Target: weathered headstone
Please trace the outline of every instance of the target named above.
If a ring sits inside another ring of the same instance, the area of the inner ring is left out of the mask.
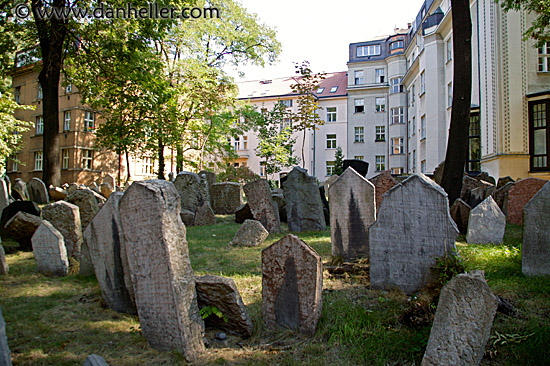
[[[332,175],[324,182],[325,190],[325,196],[328,200],[328,190],[329,190],[331,185],[338,179],[339,175],[335,174],[333,175]]]
[[[323,207],[318,188],[315,178],[307,174],[305,169],[298,167],[294,167],[288,175],[283,187],[286,204],[288,227],[290,231],[298,232],[305,231],[318,231],[326,229],[326,223],[324,218]]]
[[[258,220],[245,220],[229,244],[231,246],[241,246],[254,247],[260,245],[269,235],[269,233]]]
[[[216,183],[217,179],[217,177],[215,173],[208,171],[203,170],[198,173],[199,177],[204,181],[205,181],[208,187],[208,189],[210,200],[212,200],[212,185]]]
[[[67,191],[68,195],[69,195],[79,189],[78,185],[76,183],[72,183],[67,187]]]
[[[42,273],[47,275],[66,276],[68,273],[69,263],[63,237],[59,231],[52,225],[48,221],[44,220],[33,235],[32,240],[33,253],[37,263],[37,270]]]
[[[16,200],[29,200],[29,196],[26,184],[21,178],[16,178],[14,183],[12,187],[12,197]]]
[[[235,222],[238,223],[244,223],[244,221],[250,219],[254,219],[254,218],[250,209],[250,206],[246,203],[238,208],[235,212]]]
[[[281,222],[287,222],[286,203],[286,201],[283,194],[278,194],[272,193],[271,195],[273,200],[277,205],[279,216]]]
[[[104,178],[103,177],[102,184],[108,184],[112,187],[115,187],[116,185],[115,178],[110,175],[111,174],[107,174]]]
[[[206,180],[201,179],[196,173],[186,172],[182,172],[177,175],[174,184],[180,196],[181,202],[181,208],[192,212],[196,212],[197,208],[205,202],[209,202],[208,186]]]
[[[8,343],[6,332],[6,324],[0,307],[0,365],[5,366],[12,366],[11,357],[11,353],[9,348]]]
[[[461,234],[466,234],[468,230],[468,223],[471,207],[465,202],[461,198],[457,198],[453,204],[450,209],[450,213],[453,220],[457,226]]]
[[[221,183],[216,183],[211,185],[210,192],[212,204],[212,208],[216,214],[233,214],[243,203],[243,191],[240,183],[230,182],[225,182]]]
[[[262,312],[264,321],[269,328],[283,327],[298,331],[303,334],[314,335],[322,309],[322,302],[323,270],[321,258],[313,249],[297,237],[293,235],[288,235],[262,251]]]
[[[332,254],[334,256],[339,256],[345,259],[352,259],[360,257],[368,257],[369,253],[369,228],[375,221],[376,216],[375,193],[375,186],[365,178],[359,174],[352,168],[348,168],[331,186],[329,190],[330,210],[330,219]]]
[[[90,276],[95,275],[95,272],[89,248],[86,240],[82,240],[80,261],[79,262],[79,274],[85,276]]]
[[[506,184],[515,182],[516,181],[509,176],[506,177],[502,177],[498,179],[497,188],[498,189],[502,188]]]
[[[49,203],[49,197],[47,188],[43,181],[38,178],[31,178],[27,184],[27,188],[29,195],[30,200],[35,202],[39,204],[45,204]]]
[[[458,234],[458,230],[450,215],[447,195],[443,189],[423,174],[415,174],[386,192],[383,202],[378,213],[377,221],[369,228],[370,264],[370,274],[371,286],[376,289],[383,289],[397,286],[407,294],[412,294],[436,279],[429,268],[436,264],[436,258],[452,253],[455,249],[455,241]]]
[[[348,167],[352,167],[356,172],[364,177],[368,174],[368,171],[369,163],[362,160],[354,159],[345,159],[343,162],[343,168],[345,171]]]
[[[4,275],[8,273],[9,271],[9,267],[7,263],[6,258],[5,252],[2,244],[0,239],[0,275]]]
[[[444,160],[434,169],[433,176],[433,180],[439,185],[441,185],[443,174],[444,169],[445,165],[445,160]]]
[[[501,244],[504,236],[506,224],[506,218],[492,197],[490,196],[477,206],[471,210],[468,223],[468,229],[466,238],[467,243],[488,244],[492,243],[497,244]]]
[[[84,366],[109,366],[109,365],[105,360],[104,358],[96,354],[90,354],[86,359],[83,365]]]
[[[205,319],[206,328],[210,327],[226,331],[231,334],[234,334],[246,338],[252,336],[253,325],[242,299],[233,279],[224,277],[209,275],[196,277],[196,289],[199,309],[208,306],[216,307],[226,317],[221,319],[214,315],[210,316]]]
[[[543,179],[533,178],[525,178],[514,183],[514,184],[510,189],[508,195],[508,208],[507,218],[509,223],[518,225],[522,224],[523,209],[525,205],[548,181]]]
[[[252,182],[247,183],[244,187],[244,191],[247,199],[250,210],[254,219],[260,221],[265,228],[271,233],[281,232],[278,210],[275,203],[272,199],[268,181],[264,179],[260,179]]]
[[[478,180],[479,181],[483,181],[492,185],[496,185],[496,183],[495,178],[489,175],[489,173],[482,171],[474,178]]]
[[[88,187],[89,189],[98,194],[100,194],[99,186],[98,185],[96,182],[92,182]]]
[[[127,252],[119,216],[119,202],[124,194],[120,192],[114,192],[88,226],[84,233],[84,238],[88,247],[95,274],[97,279],[104,299],[108,307],[116,311],[131,314],[136,314],[135,301],[128,262]]]
[[[471,177],[466,174],[463,178],[463,183],[460,198],[470,205],[473,208],[485,198],[485,190],[490,187],[494,186],[493,184],[480,180]],[[482,188],[475,192],[472,197],[472,193],[475,189],[482,187]]]
[[[4,228],[7,235],[19,243],[21,249],[26,251],[31,250],[33,246],[31,240],[36,231],[43,221],[40,217],[21,211],[20,211],[7,222]]]
[[[49,186],[51,187],[48,189],[49,196],[52,202],[53,201],[57,201],[64,200],[67,196],[67,191],[61,188],[57,187],[53,187]]]
[[[185,209],[182,209],[180,215],[182,221],[185,225],[186,227],[189,226],[194,226],[195,224],[195,213]]]
[[[82,226],[82,231],[84,231],[93,218],[99,210],[99,206],[96,198],[94,194],[91,190],[85,189],[80,189],[70,193],[67,198],[67,202],[71,203],[79,207],[81,224]]]
[[[1,215],[2,210],[8,206],[10,202],[9,201],[9,191],[7,187],[7,185],[4,179],[0,179],[0,213]]]
[[[384,171],[369,180],[374,185],[375,189],[375,193],[376,209],[378,211],[383,200],[383,196],[387,191],[399,183],[391,174],[390,171]]]
[[[490,336],[490,332],[497,308],[497,298],[486,283],[483,271],[474,271],[470,273],[457,275],[443,287],[440,297],[430,335],[422,363],[423,366],[438,365],[479,365],[484,354],[485,348]]]
[[[191,267],[186,239],[186,230],[180,218],[181,199],[173,183],[163,180],[135,181],[120,201],[119,207],[129,265],[141,327],[144,335],[152,347],[161,351],[176,350],[182,353],[189,362],[193,361],[205,350],[203,341],[204,324],[197,305],[195,286],[195,276]]]
[[[100,191],[103,196],[108,199],[109,197],[113,192],[114,191],[113,186],[112,186],[108,183],[102,183],[100,186]]]
[[[2,212],[2,215],[0,219],[0,234],[4,234],[4,228],[5,224],[19,212],[22,211],[36,216],[40,216],[40,211],[39,207],[35,202],[27,201],[14,201],[7,206]]]
[[[43,208],[42,213],[43,219],[48,221],[63,235],[68,257],[73,257],[79,260],[82,240],[82,230],[80,218],[80,211],[78,206],[64,201],[59,201],[48,205]]]
[[[477,207],[485,198],[486,188],[481,186],[475,188],[470,191],[470,198],[468,204],[473,208]]]
[[[194,226],[216,225],[216,218],[214,213],[208,201],[204,201],[203,203],[199,205],[196,211],[194,218]]]
[[[494,192],[492,195],[495,201],[501,210],[506,216],[508,212],[508,197],[510,189],[512,188],[515,183],[513,182],[509,182],[504,185]]]
[[[522,270],[525,275],[550,275],[550,182],[548,182],[538,191],[524,207],[524,220],[523,233],[522,256]]]

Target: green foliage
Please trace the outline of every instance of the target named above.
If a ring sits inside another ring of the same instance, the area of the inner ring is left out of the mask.
[[[532,38],[537,42],[537,46],[542,46],[546,42],[550,41],[550,2],[547,0],[494,0],[498,3],[507,11],[514,10],[524,10],[528,13],[536,15],[536,17],[532,24],[524,33],[524,39]]]
[[[259,179],[259,176],[256,174],[248,167],[243,166],[235,167],[230,164],[225,167],[225,169],[217,174],[217,180],[221,182],[230,182],[245,183]]]
[[[215,306],[205,306],[200,309],[200,314],[203,319],[205,319],[212,315],[214,315],[219,318],[224,320],[224,322],[228,322],[228,319],[226,315],[222,312]]]
[[[9,156],[15,153],[23,147],[20,144],[22,137],[22,135],[33,123],[24,121],[18,120],[13,116],[16,109],[34,109],[34,106],[30,106],[20,105],[15,102],[11,93],[0,94],[0,172],[4,170],[6,161]]]
[[[450,254],[450,255],[446,253],[445,256],[436,258],[436,263],[431,269],[437,274],[438,278],[439,286],[442,287],[457,274],[464,273],[465,271],[464,263],[462,259],[459,254],[455,252]]]
[[[338,146],[335,153],[335,166],[333,175],[340,175],[343,173],[344,169],[344,155],[341,147],[339,146]]]

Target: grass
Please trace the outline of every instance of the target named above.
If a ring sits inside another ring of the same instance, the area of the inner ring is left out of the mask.
[[[399,291],[375,291],[368,288],[368,278],[351,276],[336,279],[324,272],[323,311],[315,337],[307,338],[286,330],[269,330],[264,327],[261,316],[261,250],[288,233],[271,235],[261,246],[253,248],[234,248],[227,245],[240,226],[229,216],[219,216],[217,226],[189,227],[187,233],[191,262],[198,276],[207,273],[233,277],[254,324],[254,335],[247,341],[231,337],[226,345],[210,340],[211,345],[196,364],[201,365],[419,365],[429,337],[430,325],[408,326],[400,318],[414,301]],[[117,313],[105,307],[95,278],[72,275],[63,278],[47,277],[37,273],[32,253],[16,252],[7,256],[11,273],[0,278],[0,306],[7,324],[7,333],[14,365],[80,365],[90,353],[100,354],[112,365],[185,365],[183,357],[175,352],[158,352],[150,348],[141,334],[137,317]],[[515,306],[516,314],[510,316],[497,314],[482,365],[547,365],[550,359],[550,278],[528,278],[521,274],[521,227],[508,225],[504,245],[467,245],[460,236],[457,245],[467,270],[484,269],[489,284],[495,293],[509,300]],[[299,237],[314,248],[326,261],[330,260],[330,231],[300,233]]]

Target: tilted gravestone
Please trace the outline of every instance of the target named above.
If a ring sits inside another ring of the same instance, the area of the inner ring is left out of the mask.
[[[330,219],[332,254],[334,256],[339,256],[345,259],[351,259],[359,257],[368,257],[369,253],[369,240],[368,233],[370,225],[374,223],[376,215],[375,194],[375,186],[365,178],[359,174],[352,168],[348,168],[344,172],[337,180],[333,182],[329,189],[330,211]]]
[[[0,214],[2,213],[3,209],[7,207],[9,204],[9,191],[7,187],[7,185],[4,179],[0,179]]]
[[[390,171],[384,171],[369,180],[375,187],[375,192],[376,210],[378,211],[383,200],[383,196],[387,191],[399,183],[391,174]]]
[[[240,183],[232,182],[224,182],[222,183],[216,183],[211,185],[210,189],[210,193],[212,204],[212,208],[216,214],[233,214],[243,203],[243,191]]]
[[[253,325],[242,299],[233,279],[219,276],[205,275],[196,277],[196,287],[199,309],[208,306],[215,307],[222,313],[224,317],[220,318],[214,315],[210,316],[205,319],[205,326],[226,331],[226,332],[246,338],[252,336]]]
[[[356,172],[364,177],[368,174],[368,171],[369,163],[362,160],[354,159],[345,159],[343,162],[343,168],[345,171],[348,167],[352,167]]]
[[[59,201],[48,205],[43,208],[42,213],[43,219],[48,221],[63,235],[68,257],[79,259],[80,255],[82,240],[82,230],[80,218],[80,211],[78,206],[64,201]]]
[[[207,182],[199,177],[196,173],[186,172],[182,172],[177,175],[174,184],[180,196],[181,204],[181,208],[195,213],[199,207],[205,202],[210,202]]]
[[[9,267],[7,263],[4,249],[0,239],[0,275],[4,275],[8,273],[9,271]]]
[[[539,190],[524,207],[524,220],[523,233],[522,256],[522,270],[525,275],[550,275],[550,181]]]
[[[514,186],[515,182],[509,182],[504,185],[494,192],[493,191],[492,196],[495,201],[503,213],[506,215],[508,214],[508,201],[509,193],[510,189]]]
[[[32,239],[33,253],[37,263],[37,270],[42,273],[47,275],[66,276],[68,273],[69,263],[63,237],[57,229],[47,221],[44,220],[33,235]]]
[[[119,216],[119,202],[123,195],[123,192],[114,192],[88,226],[84,233],[84,238],[88,247],[95,274],[99,284],[103,298],[109,308],[119,312],[136,314],[135,301],[128,262],[127,252]]]
[[[120,215],[127,251],[128,260],[141,327],[144,335],[152,347],[161,351],[174,350],[180,351],[189,362],[194,361],[205,349],[203,341],[204,323],[198,309],[195,286],[195,276],[189,260],[189,253],[186,238],[186,230],[180,218],[181,199],[173,183],[163,180],[135,181],[122,198],[119,205]]]
[[[489,339],[492,325],[497,308],[497,299],[485,281],[483,271],[472,271],[474,272],[457,275],[443,287],[440,297],[430,335],[422,363],[423,366],[438,365],[478,365],[483,357],[486,345]]]
[[[26,251],[31,250],[33,245],[31,240],[36,231],[43,221],[40,217],[30,214],[26,212],[20,211],[7,222],[4,228],[4,231],[8,236],[17,241],[21,249]]]
[[[506,224],[506,218],[492,197],[490,196],[470,211],[466,241],[469,243],[484,244],[488,244],[492,243],[497,244],[501,244],[504,236]]]
[[[12,366],[11,357],[11,353],[9,348],[8,343],[6,332],[6,324],[2,312],[0,307],[0,365],[5,366]]]
[[[43,181],[38,178],[31,178],[27,184],[27,188],[29,195],[30,200],[35,202],[39,204],[49,204],[49,196],[47,188]]]
[[[313,249],[297,237],[293,235],[288,235],[262,251],[262,313],[265,324],[270,328],[283,327],[308,335],[314,335],[322,310],[322,300],[323,270],[321,258]]]
[[[457,227],[462,234],[466,234],[468,229],[468,223],[471,207],[465,202],[461,198],[457,198],[450,208],[450,212],[451,216]]]
[[[71,203],[79,207],[80,217],[82,228],[83,232],[99,210],[99,205],[97,200],[94,194],[91,190],[85,189],[80,189],[70,193],[67,198],[67,202]]]
[[[102,183],[103,184],[108,184],[112,187],[115,187],[116,185],[115,178],[108,174],[103,178]]]
[[[269,233],[258,220],[245,220],[229,244],[231,246],[239,246],[254,247],[259,245],[268,237]]]
[[[208,201],[206,201],[199,205],[194,216],[194,220],[193,224],[196,226],[215,225],[216,223],[216,218],[214,213]]]
[[[14,184],[13,184],[11,193],[12,197],[16,200],[29,200],[29,196],[26,184],[21,178],[16,178]]]
[[[486,197],[485,191],[491,187],[495,187],[491,183],[476,179],[467,175],[463,177],[463,183],[461,191],[460,198],[470,205],[472,208],[476,206]],[[478,188],[481,188],[476,191],[474,191]]]
[[[211,192],[212,185],[216,183],[217,179],[217,177],[215,173],[208,171],[203,170],[198,173],[198,174],[201,179],[207,183],[210,200],[212,199],[212,190]]]
[[[323,206],[318,187],[315,178],[307,174],[305,169],[298,167],[294,167],[288,175],[283,187],[286,204],[287,219],[289,231],[299,232],[304,231],[319,231],[327,229],[323,210]]]
[[[277,205],[280,221],[281,222],[287,222],[286,203],[285,199],[283,194],[274,193],[272,192],[271,196],[273,200]]]
[[[67,195],[67,191],[61,188],[57,187],[50,187],[48,190],[49,196],[51,201],[55,201],[54,202],[66,199]]]
[[[506,184],[515,182],[516,181],[509,176],[505,177],[502,177],[498,179],[498,182],[496,188],[498,189],[502,188]]]
[[[508,211],[507,216],[508,222],[512,224],[521,225],[522,223],[523,208],[529,201],[548,181],[543,179],[533,178],[526,178],[514,183],[514,184],[510,189],[508,195]]]
[[[100,186],[100,191],[103,196],[108,199],[111,194],[113,193],[114,189],[109,183],[102,183]]]
[[[423,174],[416,174],[390,189],[385,196],[376,221],[369,229],[370,263],[370,278],[372,288],[383,289],[396,286],[408,294],[414,293],[435,279],[430,267],[436,264],[436,258],[453,253],[458,230],[450,215],[447,195],[443,189]]]
[[[28,213],[36,216],[40,216],[40,209],[38,205],[34,202],[28,201],[15,201],[10,204],[1,212],[0,225],[0,234],[4,234],[4,227],[7,222],[20,211]]]
[[[278,210],[271,196],[271,192],[268,181],[264,179],[260,179],[252,182],[247,183],[244,187],[244,191],[247,199],[250,210],[254,219],[260,221],[265,228],[271,233],[276,233],[281,231]]]

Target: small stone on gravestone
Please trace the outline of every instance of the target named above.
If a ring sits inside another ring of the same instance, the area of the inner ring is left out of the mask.
[[[517,225],[522,225],[523,208],[529,201],[548,181],[543,179],[533,178],[525,178],[514,183],[514,184],[510,189],[508,195],[508,208],[507,218],[509,223]]]
[[[472,271],[474,272],[457,275],[446,284],[441,291],[440,297],[430,335],[422,363],[423,366],[438,365],[478,365],[483,357],[497,308],[497,299],[487,284],[485,280],[483,271]]]
[[[290,234],[268,247],[262,251],[262,312],[264,321],[268,328],[284,327],[308,335],[314,335],[322,310],[323,265],[320,257],[315,250],[297,237]]]
[[[195,276],[189,260],[189,253],[186,238],[186,229],[180,218],[181,202],[180,196],[173,183],[163,180],[135,181],[122,198],[119,205],[120,215],[126,246],[131,277],[140,280],[133,282],[136,304],[143,334],[153,348],[163,351],[174,350],[182,353],[188,362],[196,360],[205,349],[203,341],[204,331],[204,324],[197,305],[195,285]]]
[[[502,188],[506,184],[515,182],[516,181],[509,176],[503,178],[502,177],[498,179],[497,188],[498,189]]]
[[[235,212],[235,222],[238,223],[244,223],[244,221],[249,219],[253,220],[254,219],[248,203],[246,203],[238,208]]]
[[[7,222],[4,228],[7,235],[19,243],[21,249],[27,251],[32,250],[33,245],[31,240],[36,231],[43,221],[40,217],[21,211],[20,211]]]
[[[490,196],[482,202],[476,207],[471,210],[469,215],[468,228],[466,239],[467,243],[484,244],[502,244],[506,225],[506,218],[492,197]]]
[[[210,193],[213,211],[217,214],[233,214],[243,203],[243,191],[240,183],[230,182],[224,182],[222,183],[215,183],[210,186]]]
[[[494,192],[493,191],[492,195],[495,201],[503,213],[507,216],[508,210],[508,197],[510,189],[512,188],[515,183],[513,182],[509,182]]]
[[[39,204],[49,204],[49,197],[47,188],[43,181],[37,178],[31,178],[27,184],[27,188],[29,195],[30,200],[35,202]]]
[[[362,160],[354,159],[345,159],[343,162],[343,170],[345,171],[348,167],[352,167],[357,173],[364,177],[368,174],[368,171],[369,163]]]
[[[63,237],[55,227],[48,222],[44,220],[33,235],[32,239],[33,253],[37,263],[37,268],[38,272],[48,275],[64,276],[68,275],[69,263]]]
[[[269,235],[269,233],[258,220],[245,220],[229,244],[231,246],[239,246],[254,247],[260,245]]]
[[[21,178],[16,178],[12,188],[12,197],[17,200],[29,200],[29,196],[26,184]]]
[[[523,233],[522,256],[522,272],[526,275],[550,275],[550,182],[547,182],[531,199],[524,207],[524,220]]]
[[[196,277],[196,287],[198,306],[201,308],[208,306],[216,307],[226,318],[222,319],[213,314],[205,319],[205,326],[226,331],[226,332],[246,338],[252,336],[253,325],[242,299],[233,279],[219,276],[205,275]]]
[[[250,210],[254,219],[260,221],[265,228],[271,233],[276,233],[281,231],[277,205],[272,199],[269,184],[266,179],[261,179],[248,183],[244,186],[244,190]]]
[[[450,215],[447,195],[443,189],[423,174],[415,174],[386,192],[384,200],[378,213],[377,221],[369,228],[370,264],[370,273],[371,287],[375,289],[385,289],[397,286],[407,294],[415,293],[426,285],[434,281],[435,277],[430,268],[436,264],[436,258],[451,254],[456,250],[455,241],[458,234],[458,230]]]
[[[11,357],[11,353],[9,348],[8,343],[6,332],[6,324],[2,312],[0,307],[0,365],[5,366],[12,366]]]
[[[50,187],[48,191],[50,198],[53,201],[59,201],[64,200],[67,196],[67,191],[61,188],[57,187]]]
[[[198,226],[215,225],[216,223],[216,218],[214,213],[208,201],[205,201],[198,207],[194,217],[194,226]]]
[[[376,207],[377,213],[380,208],[381,204],[383,200],[383,196],[387,191],[399,183],[391,174],[390,171],[384,171],[369,180],[375,187],[375,195]]]
[[[68,257],[79,259],[82,241],[82,230],[80,218],[80,211],[78,206],[65,201],[59,201],[45,206],[42,211],[42,217],[49,222],[63,235]]]
[[[83,365],[84,366],[109,366],[109,365],[105,360],[104,358],[100,356],[95,354],[92,354],[88,356]]]
[[[320,231],[326,229],[326,224],[324,216],[323,207],[318,187],[315,178],[307,174],[305,169],[298,167],[294,167],[288,175],[283,187],[286,204],[287,218],[289,231],[299,232],[304,231]]]
[[[91,190],[85,189],[80,189],[70,193],[67,198],[67,202],[71,203],[79,207],[80,217],[82,228],[83,232],[99,210],[98,202],[94,194]]]
[[[2,244],[0,239],[0,275],[3,275],[8,274],[9,270],[9,267],[7,263],[6,258],[5,252]]]
[[[362,257],[368,257],[369,253],[369,228],[375,221],[376,216],[375,193],[375,186],[365,178],[359,174],[352,168],[348,168],[344,172],[337,180],[333,182],[329,189],[330,209],[330,219],[332,254],[334,256],[339,256],[347,260]]]
[[[457,226],[461,234],[466,234],[468,230],[468,223],[471,207],[465,202],[461,198],[457,198],[453,204],[450,209],[450,213],[453,220]]]

